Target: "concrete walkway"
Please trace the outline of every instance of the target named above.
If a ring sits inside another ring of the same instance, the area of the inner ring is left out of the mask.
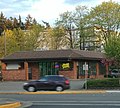
[[[0,108],[17,108],[21,106],[21,103],[18,101],[11,99],[4,98],[0,98]]]

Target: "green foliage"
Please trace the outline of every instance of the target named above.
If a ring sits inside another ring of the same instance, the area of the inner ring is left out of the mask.
[[[113,88],[113,89],[119,87],[120,87],[119,80],[118,78],[113,79],[111,78],[107,79],[95,79],[89,80],[87,81],[87,85],[88,89],[93,89],[91,88],[96,89],[101,89],[99,88],[104,89],[102,88],[106,89]]]
[[[114,31],[118,31],[120,27],[120,5],[117,3],[110,1],[108,2],[104,2],[100,5],[96,6],[96,7],[91,9],[89,16],[91,17],[90,19],[91,23],[93,23],[95,25],[100,26],[102,31],[102,35],[105,41],[106,41],[109,36],[111,32],[112,30],[112,32]]]
[[[73,49],[74,47],[74,41],[73,43],[74,39],[73,41],[72,28],[74,27],[73,24],[74,23],[73,20],[73,13],[68,11],[66,13],[65,11],[62,15],[61,13],[59,20],[56,21],[56,26],[59,26],[60,28],[60,26],[65,28],[67,37],[69,43],[67,44],[69,44],[69,48]]]
[[[26,31],[24,35],[26,35],[24,37],[25,41],[24,39],[25,43],[25,50],[33,50],[37,48],[38,46],[39,48],[39,44],[37,43],[38,39],[40,36],[40,32],[41,32],[45,29],[40,25],[35,25],[31,26],[31,29],[27,31]]]
[[[116,36],[118,35],[111,35],[106,42],[104,46],[105,53],[109,59],[117,60],[120,61],[120,35]]]
[[[33,50],[37,48],[37,43],[36,45],[39,35],[39,33],[44,29],[42,29],[43,27],[39,25],[33,25],[31,28],[31,30],[23,30],[20,28],[15,28],[12,30],[5,30],[3,35],[0,38],[0,57],[4,57],[5,49],[5,42],[6,44],[6,55],[12,54],[13,53],[17,51],[22,51]]]
[[[52,49],[60,49],[66,45],[67,46],[66,44],[67,42],[65,35],[65,31],[64,28],[60,27],[56,27],[52,29],[51,32],[51,36],[52,40],[51,38],[52,42],[51,45],[52,43]]]
[[[26,45],[24,44],[25,43],[25,39],[24,39],[24,31],[19,28],[15,28],[13,29],[13,36],[15,39],[17,45],[16,45],[16,48],[15,47],[16,51],[23,51],[24,50],[24,46]],[[17,48],[17,49],[16,49]]]

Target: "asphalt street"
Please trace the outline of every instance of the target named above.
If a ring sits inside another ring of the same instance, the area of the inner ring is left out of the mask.
[[[14,98],[14,99],[19,101],[21,102],[25,102],[30,103],[27,106],[27,108],[56,108],[56,107],[59,108],[79,108],[77,107],[82,108],[120,108],[120,93],[105,93],[101,94],[102,93],[98,94],[43,94],[45,95],[41,94],[36,94],[38,95],[34,94],[35,95],[31,94],[30,95],[24,94],[25,95],[19,94],[2,94],[1,93],[0,98],[4,97],[5,98]]]

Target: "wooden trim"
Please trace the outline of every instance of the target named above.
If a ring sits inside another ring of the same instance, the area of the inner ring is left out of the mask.
[[[99,63],[96,63],[96,76],[98,79],[99,75]]]
[[[74,75],[74,79],[77,79],[77,62],[75,61],[73,61],[73,69]]]
[[[109,65],[108,64],[104,65],[106,66],[106,74],[108,78],[109,69]]]
[[[28,79],[28,62],[24,62],[25,75],[26,79],[27,81]]]

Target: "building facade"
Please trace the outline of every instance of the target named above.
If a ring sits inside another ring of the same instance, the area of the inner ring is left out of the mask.
[[[45,51],[35,51],[17,52],[6,57],[2,59],[1,58],[2,66],[2,74],[3,80],[14,80],[18,81],[31,80],[36,80],[40,78],[45,75],[63,75],[69,78],[69,79],[73,79],[90,78],[103,78],[106,73],[107,75],[108,71],[108,65],[102,64],[101,60],[105,58],[103,53],[90,51],[76,50],[47,50]]]

